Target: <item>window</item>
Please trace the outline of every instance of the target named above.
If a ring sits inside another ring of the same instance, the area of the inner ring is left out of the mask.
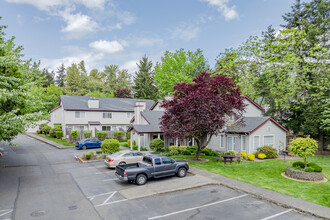
[[[155,165],[161,165],[161,161],[160,158],[156,158],[155,161]]]
[[[85,112],[75,112],[75,118],[85,118]]]
[[[169,158],[162,158],[162,163],[165,164],[171,164],[172,162],[173,161]]]
[[[133,155],[131,153],[127,153],[122,156],[124,157],[131,157]]]
[[[233,140],[234,150],[238,152],[239,151],[238,138],[239,137],[234,137]]]
[[[225,148],[225,136],[224,135],[220,135],[220,148]]]
[[[133,156],[143,156],[143,154],[139,152],[133,152]]]
[[[172,137],[169,141],[169,145],[172,146],[174,145],[174,139]]]
[[[274,136],[268,135],[266,136],[264,136],[264,145],[269,146],[274,146]]]
[[[112,118],[112,113],[110,112],[103,112],[103,118]]]
[[[118,131],[117,126],[112,126],[112,131]]]
[[[258,136],[254,136],[254,144],[253,144],[255,151],[259,146],[260,148],[260,137]]]
[[[111,126],[102,126],[102,131],[111,131]]]
[[[134,113],[127,113],[127,118],[131,119],[134,115]]]
[[[241,136],[242,143],[241,147],[241,151],[246,151],[246,136]]]
[[[233,148],[232,144],[233,146],[232,137],[228,137],[228,149],[226,150],[230,151],[228,150],[233,150]]]

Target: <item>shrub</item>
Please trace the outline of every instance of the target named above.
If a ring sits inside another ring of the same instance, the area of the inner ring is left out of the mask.
[[[116,138],[119,142],[122,141],[123,137],[123,131],[115,131],[114,134],[115,140]]]
[[[37,134],[41,134],[41,130],[37,130]]]
[[[306,168],[305,167],[305,166],[304,162],[300,161],[296,161],[298,162],[295,162],[291,165],[294,167]]]
[[[179,146],[179,150],[186,150],[188,148],[185,146]]]
[[[170,152],[172,150],[178,150],[178,146],[170,146],[169,148]]]
[[[256,156],[261,153],[265,154],[268,159],[273,159],[278,157],[277,150],[274,148],[270,146],[265,146],[257,148],[257,153],[256,153],[257,155]]]
[[[314,163],[309,163],[308,162],[307,167],[310,167],[314,169],[314,172],[322,172],[322,170],[323,168],[318,165]]]
[[[44,127],[48,125],[48,121],[47,123],[42,123],[44,124],[39,125],[39,130],[41,130],[42,132],[43,127]]]
[[[198,146],[189,146],[191,147],[187,147],[187,151],[188,150],[192,153],[196,153],[198,149]]]
[[[92,132],[84,132],[84,135],[83,133],[85,140],[87,138],[91,138],[92,134]]]
[[[101,154],[104,152],[101,150],[97,151],[96,150],[96,154],[100,155]]]
[[[179,153],[179,151],[177,150],[169,150],[171,151],[161,153],[161,155],[169,156],[178,155]]]
[[[133,150],[138,150],[138,145],[133,145],[132,149],[133,147]]]
[[[90,160],[92,155],[90,154],[86,154],[85,156],[87,160]]]
[[[129,140],[127,140],[127,145],[130,149],[131,145],[129,144],[132,142]]]
[[[125,132],[126,138],[128,141],[130,138],[131,132]]]
[[[289,148],[289,149],[292,153],[301,157],[304,158],[305,164],[305,169],[307,166],[307,159],[309,156],[313,156],[314,154],[317,150],[318,149],[317,142],[316,140],[309,138],[297,138],[290,143]]]
[[[253,154],[248,154],[247,156],[248,160],[254,161],[253,160],[255,159],[255,155]]]
[[[154,139],[151,141],[149,146],[151,149],[160,150],[164,148],[164,141],[160,139],[156,138],[158,139]]]
[[[187,150],[182,150],[181,153],[183,155],[191,155],[191,152],[190,151],[186,149]]]
[[[61,131],[56,131],[55,134],[56,134],[56,138],[58,138],[59,139],[63,137],[63,132]]]
[[[242,158],[246,159],[247,158],[247,154],[243,151],[241,151],[240,154]]]
[[[310,167],[306,167],[305,170],[305,172],[314,172],[314,168]]]
[[[78,137],[78,131],[76,130],[72,130],[71,133],[72,138],[77,139]]]
[[[47,125],[42,128],[42,132],[45,134],[49,134],[49,133],[51,129],[51,127]]]
[[[142,151],[147,151],[149,149],[142,147],[139,149]]]
[[[49,132],[49,136],[54,137],[56,137],[55,130],[55,128],[51,128]]]
[[[108,134],[106,131],[100,131],[98,132],[97,133],[97,139],[103,141],[107,138]]]
[[[237,151],[231,150],[229,151],[229,155],[237,155]]]
[[[209,156],[217,156],[215,157],[219,156],[219,153],[215,151],[210,151]]]
[[[62,137],[61,140],[65,141],[67,139],[64,137]]]
[[[119,144],[124,147],[128,147],[129,146],[127,142],[122,142],[124,143]]]
[[[119,151],[119,145],[120,145],[118,140],[114,139],[107,139],[103,141],[101,145],[102,151],[109,154]]]
[[[265,159],[266,157],[267,156],[263,153],[259,153],[258,156],[259,159]]]

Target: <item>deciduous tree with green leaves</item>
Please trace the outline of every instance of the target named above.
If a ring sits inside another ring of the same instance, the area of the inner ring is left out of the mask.
[[[305,162],[305,169],[307,166],[307,158],[314,155],[318,148],[316,140],[309,138],[297,138],[290,143],[289,148],[289,149],[293,154],[298,155],[298,156],[303,158]]]

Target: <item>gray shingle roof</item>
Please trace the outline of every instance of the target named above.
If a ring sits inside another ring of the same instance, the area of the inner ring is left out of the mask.
[[[134,128],[137,132],[142,133],[158,133],[162,132],[160,128],[159,123],[161,118],[164,113],[163,111],[155,111],[143,110],[145,111],[141,112],[142,116],[147,120],[149,124],[147,125],[133,125]]]
[[[271,117],[244,117],[243,120],[244,125],[240,125],[236,124],[228,127],[227,130],[227,132],[232,133],[250,133],[263,123]]]
[[[134,111],[134,107],[136,103],[136,101],[145,101],[147,109],[148,109],[154,104],[153,100],[138,99],[120,98],[111,98],[101,97],[81,96],[77,96],[61,95],[60,98],[61,99],[64,110],[94,110],[103,111],[101,110],[108,111]],[[99,108],[95,109],[88,108],[88,99],[91,99],[89,98],[94,98],[99,100]]]

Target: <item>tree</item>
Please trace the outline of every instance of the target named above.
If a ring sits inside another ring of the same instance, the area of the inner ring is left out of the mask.
[[[131,90],[125,88],[123,89],[117,89],[115,93],[114,92],[114,97],[119,98],[132,98],[132,95]]]
[[[83,61],[82,61],[77,65],[78,64],[73,64],[69,67],[67,69],[67,74],[66,79],[65,77],[66,83],[65,87],[66,94],[71,95],[75,95],[82,96],[87,94],[87,87],[86,85],[87,77],[82,69]]]
[[[128,70],[124,69],[120,70],[118,66],[116,65],[108,65],[110,66],[105,66],[105,68],[101,76],[104,77],[105,81],[105,87],[106,85],[105,91],[108,93],[112,93],[116,91],[117,89],[121,89],[125,88],[129,89],[131,86],[130,73],[129,75]]]
[[[180,83],[184,82],[191,83],[194,77],[196,77],[200,72],[205,71],[209,71],[209,66],[202,52],[202,50],[198,49],[194,52],[188,50],[187,52],[182,48],[173,53],[168,51],[165,52],[161,59],[161,64],[157,64],[155,68],[155,80],[162,95],[173,94],[173,87],[176,83]]]
[[[153,67],[152,61],[148,61],[148,57],[144,56],[139,62],[137,65],[139,69],[134,78],[134,84],[133,88],[134,92],[134,96],[135,98],[144,99],[151,99],[156,100],[158,97],[158,90],[156,86],[155,85],[154,77],[154,73],[152,70],[152,65]]]
[[[64,64],[61,64],[61,66],[57,68],[56,72],[57,74],[55,82],[57,86],[62,87],[64,87],[65,83],[66,74],[65,71],[66,70]]]
[[[19,134],[24,132],[27,128],[42,118],[41,113],[35,111],[39,97],[35,96],[30,92],[34,84],[32,79],[34,70],[30,68],[29,61],[21,60],[23,47],[21,46],[15,46],[13,37],[9,39],[5,39],[5,34],[4,30],[7,26],[0,26],[0,105],[0,141],[9,141],[9,142]]]
[[[305,166],[306,169],[307,165],[307,158],[314,155],[318,148],[316,140],[309,138],[297,138],[291,142],[289,146],[289,150],[294,154],[299,156],[300,157],[304,158]]]
[[[301,0],[296,0],[294,4],[294,5],[291,6],[292,11],[284,14],[282,17],[287,23],[286,25],[282,25],[280,26],[287,28],[285,29],[295,28],[299,28],[301,31],[303,28],[303,24],[306,17],[306,12],[303,8],[303,3],[302,5]]]
[[[241,118],[245,106],[243,102],[244,97],[241,94],[240,90],[231,79],[224,75],[211,77],[211,74],[203,72],[193,80],[193,83],[186,83],[176,84],[174,87],[174,96],[172,100],[165,100],[161,106],[165,108],[165,112],[161,119],[161,128],[165,135],[174,138],[182,139],[189,138],[194,138],[197,143],[198,147],[196,155],[196,159],[199,159],[200,152],[208,145],[213,135],[218,134],[224,126],[229,115],[236,119]]]

